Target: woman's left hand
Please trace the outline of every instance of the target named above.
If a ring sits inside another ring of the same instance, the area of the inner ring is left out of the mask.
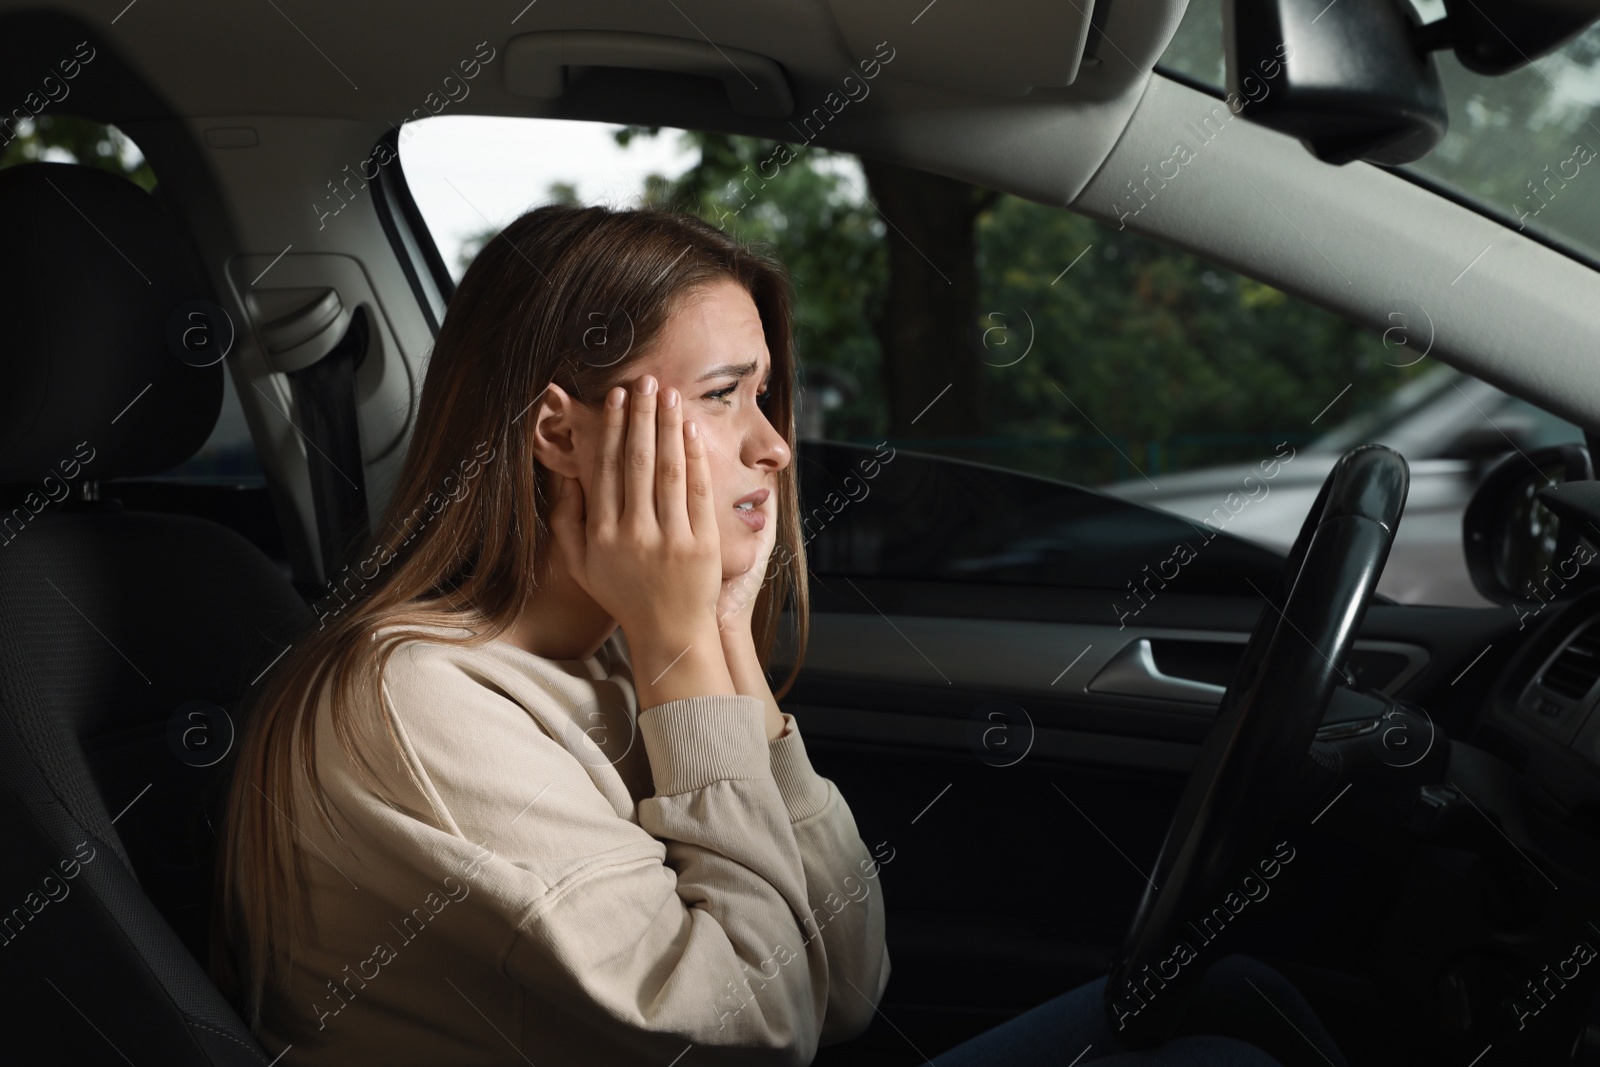
[[[768,572],[776,538],[776,522],[769,520],[761,532],[757,556],[745,574],[723,581],[717,605],[719,632],[729,671],[738,694],[758,697],[764,705],[766,735],[770,743],[787,732],[785,717],[777,705],[755,647],[753,628],[754,608]]]
[[[776,540],[776,520],[769,512],[767,522],[758,535],[759,547],[756,559],[745,573],[723,581],[717,607],[718,626],[725,639],[731,635],[751,635],[754,608],[765,579]]]

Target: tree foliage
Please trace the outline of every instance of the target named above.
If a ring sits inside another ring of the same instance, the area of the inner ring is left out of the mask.
[[[827,368],[853,389],[845,405],[829,414],[829,437],[881,435],[886,428],[880,348],[873,331],[888,280],[883,221],[864,200],[864,180],[855,157],[814,147],[788,145],[780,152],[780,142],[697,131],[677,131],[686,145],[699,151],[699,162],[675,178],[651,177],[641,198],[647,204],[692,212],[769,251],[788,269],[795,295],[796,345],[804,374]],[[627,127],[617,130],[617,142],[625,146],[635,137],[660,135],[657,128]]]
[[[1033,451],[1029,468],[1092,482],[1116,476],[1120,457],[1104,441],[1108,435],[1140,466],[1189,467],[1252,454],[1270,437],[1304,440],[1381,398],[1408,378],[1427,369],[1428,361],[1406,368],[1413,351],[1277,289],[1131,233],[1059,209],[1004,196],[978,222],[985,352],[995,422],[1016,438],[1076,438],[1086,447]]]
[[[1116,448],[1145,463],[1154,444],[1161,466],[1194,466],[1246,454],[1274,433],[1305,441],[1427,367],[1396,367],[1413,358],[1352,323],[1272,288],[1163,245],[1065,211],[1007,195],[987,194],[975,220],[979,297],[968,313],[989,410],[987,424],[976,416],[970,393],[953,391],[938,402],[968,416],[973,443],[965,447],[941,437],[919,447],[1079,480],[1102,483],[1124,473]],[[894,411],[885,383],[877,324],[888,284],[884,227],[848,157],[807,148],[774,179],[759,187],[747,179],[774,150],[775,142],[699,132],[679,134],[700,150],[700,161],[676,179],[653,178],[643,196],[647,202],[692,211],[746,238],[767,242],[788,267],[796,285],[802,358],[808,365],[847,368],[860,384],[856,402],[829,415],[827,437],[881,439],[896,418],[915,418],[917,410]],[[618,131],[619,143],[658,131],[635,127]],[[948,299],[938,286],[929,286],[929,302]],[[1338,397],[1329,416],[1312,423]]]
[[[0,150],[0,168],[33,161],[60,161],[96,167],[130,179],[148,191],[155,187],[155,175],[130,139],[115,127],[70,115],[42,114],[17,124],[17,135]]]

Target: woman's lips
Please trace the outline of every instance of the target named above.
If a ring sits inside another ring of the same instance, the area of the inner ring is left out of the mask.
[[[762,488],[745,495],[735,502],[735,512],[753,530],[758,532],[764,529],[767,519],[763,506],[770,495],[770,490]],[[741,508],[737,505],[748,502],[752,505],[748,508]]]

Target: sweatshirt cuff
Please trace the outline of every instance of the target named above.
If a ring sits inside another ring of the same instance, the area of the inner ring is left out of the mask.
[[[817,773],[809,761],[797,723],[791,713],[781,712],[786,724],[786,733],[768,743],[771,771],[789,813],[791,823],[797,823],[822,811],[829,801],[829,784],[827,779]]]
[[[638,721],[658,796],[669,796],[704,788],[718,780],[764,778],[766,737],[763,702],[754,696],[710,694],[670,701],[641,712]]]

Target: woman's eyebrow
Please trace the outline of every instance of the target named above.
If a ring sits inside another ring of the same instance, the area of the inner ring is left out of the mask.
[[[755,372],[757,365],[756,360],[740,364],[726,364],[718,366],[699,376],[695,381],[702,381],[727,376],[741,378]]]

